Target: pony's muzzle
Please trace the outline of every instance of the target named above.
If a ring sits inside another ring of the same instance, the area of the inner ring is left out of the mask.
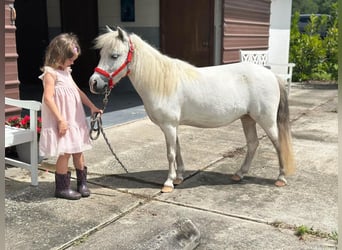
[[[89,83],[90,91],[94,94],[100,94],[104,93],[107,87],[106,84],[101,84],[102,81],[103,83],[102,79],[94,75],[89,79]]]

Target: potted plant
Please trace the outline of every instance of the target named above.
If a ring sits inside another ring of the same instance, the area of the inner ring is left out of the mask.
[[[16,116],[15,116],[9,118],[5,121],[5,125],[7,125],[13,127],[25,129],[29,129],[30,127],[30,119],[31,119],[29,115],[25,115],[24,117]],[[24,143],[26,144],[22,144],[15,146],[17,155],[21,161],[29,163],[30,161],[30,143]],[[41,117],[37,117],[37,126],[38,142],[39,140],[41,130],[42,122],[42,121]],[[41,160],[39,157],[39,161]]]

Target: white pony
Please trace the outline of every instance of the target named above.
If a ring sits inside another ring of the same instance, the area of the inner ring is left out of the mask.
[[[256,122],[263,128],[272,142],[278,155],[280,170],[275,186],[286,186],[285,175],[294,173],[294,166],[289,119],[289,112],[286,91],[280,79],[268,69],[254,64],[240,63],[198,68],[180,60],[171,58],[162,54],[135,34],[129,34],[119,28],[112,30],[108,28],[108,32],[97,37],[95,47],[100,50],[101,57],[98,66],[89,81],[91,91],[96,94],[103,93],[114,86],[119,80],[127,75],[141,98],[149,118],[160,127],[165,136],[169,166],[169,173],[161,192],[171,192],[176,184],[183,182],[184,165],[182,160],[180,143],[178,137],[178,125],[187,125],[205,128],[211,128],[224,126],[238,119],[241,120],[247,143],[247,154],[241,167],[231,178],[235,181],[240,181],[248,171],[259,143],[256,130]]]

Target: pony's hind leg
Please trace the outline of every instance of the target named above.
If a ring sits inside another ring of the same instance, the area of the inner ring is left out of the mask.
[[[278,137],[278,130],[275,125],[273,127],[269,129],[265,129],[266,133],[270,139],[274,147],[277,152],[279,164],[279,174],[278,178],[275,183],[276,186],[279,187],[285,186],[287,183],[286,179],[285,178],[285,173],[284,164],[282,158],[282,151],[281,153]]]
[[[285,178],[285,171],[283,159],[282,154],[283,153],[281,150],[278,137],[278,129],[274,128],[271,129],[267,131],[266,131],[276,150],[278,156],[279,166],[279,175],[275,183],[276,186],[281,187],[286,185],[287,183],[286,179]]]
[[[183,178],[184,169],[184,165],[183,160],[181,154],[181,149],[178,136],[177,135],[176,144],[176,161],[177,165],[176,174],[176,179],[172,181],[174,185],[177,185],[183,182],[184,176]]]
[[[286,185],[287,183],[286,179],[285,178],[285,171],[284,164],[282,156],[283,151],[282,153],[280,146],[279,141],[278,129],[276,123],[274,123],[273,126],[272,126],[268,128],[260,124],[263,128],[274,146],[276,150],[278,158],[279,164],[279,175],[275,183],[276,186],[281,187]]]
[[[254,156],[259,143],[257,135],[256,126],[256,122],[248,115],[244,115],[246,116],[241,117],[241,120],[247,144],[247,151],[245,159],[241,167],[232,177],[233,181],[238,181],[242,180],[244,176],[249,170],[252,160]]]

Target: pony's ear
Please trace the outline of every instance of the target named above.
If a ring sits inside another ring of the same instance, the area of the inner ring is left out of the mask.
[[[106,26],[107,32],[113,32],[113,31],[107,24]]]
[[[124,30],[122,30],[118,25],[117,29],[118,33],[118,38],[123,41],[127,40],[126,39],[126,34]]]

